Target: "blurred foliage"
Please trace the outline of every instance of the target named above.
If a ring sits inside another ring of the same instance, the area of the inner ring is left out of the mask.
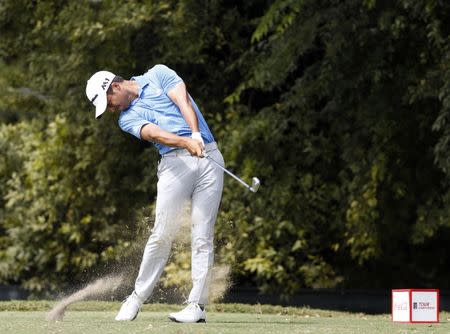
[[[97,122],[84,94],[85,82],[94,71],[106,68],[125,77],[141,73],[156,63],[166,63],[183,77],[213,130],[230,169],[247,180],[257,175],[263,183],[258,194],[248,193],[231,179],[227,179],[216,230],[218,259],[231,265],[235,284],[257,284],[261,290],[291,294],[303,287],[373,287],[415,286],[449,288],[449,255],[443,251],[450,240],[450,48],[449,43],[450,3],[436,0],[358,1],[266,0],[236,1],[43,1],[5,0],[0,5],[0,279],[7,283],[17,283],[36,291],[51,291],[81,281],[100,268],[114,265],[130,253],[134,240],[143,233],[141,216],[155,200],[157,152],[149,144],[140,143],[118,129],[115,115],[108,115]],[[176,264],[186,273],[189,257],[181,252],[168,268],[168,277],[176,281]]]
[[[252,45],[235,64],[244,70],[243,79],[226,99],[231,105],[226,111],[231,145],[228,155],[246,177],[258,172],[263,181],[259,198],[243,204],[236,224],[248,240],[237,240],[235,257],[243,261],[243,270],[253,272],[261,287],[271,289],[276,286],[289,293],[302,286],[330,287],[334,286],[387,287],[407,285],[448,287],[448,254],[441,249],[450,241],[447,163],[448,159],[446,120],[448,88],[448,54],[450,6],[442,1],[280,1],[271,3],[252,35]],[[229,211],[236,210],[235,204],[230,204]]]

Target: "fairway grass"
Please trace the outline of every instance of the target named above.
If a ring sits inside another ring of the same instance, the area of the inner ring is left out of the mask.
[[[166,334],[173,333],[179,334],[190,333],[243,333],[247,334],[280,333],[309,333],[313,334],[328,333],[338,334],[345,333],[396,333],[400,334],[425,333],[450,333],[449,313],[441,312],[441,323],[435,324],[395,324],[391,322],[389,315],[375,315],[317,310],[306,308],[298,308],[263,305],[217,304],[208,307],[207,324],[180,324],[169,321],[167,317],[168,313],[182,307],[176,305],[156,304],[147,304],[135,320],[131,322],[117,322],[113,320],[120,305],[118,302],[84,302],[72,305],[67,311],[63,321],[51,322],[45,320],[45,316],[54,304],[53,302],[38,302],[0,302],[0,333],[78,333],[162,333]]]

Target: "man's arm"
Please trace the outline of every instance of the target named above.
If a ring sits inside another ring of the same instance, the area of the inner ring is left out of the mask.
[[[181,112],[189,127],[191,128],[192,132],[199,132],[198,123],[198,119],[193,107],[191,100],[187,92],[186,86],[183,82],[178,84],[173,88],[166,93],[172,101],[177,105]]]
[[[172,147],[184,148],[188,150],[191,155],[200,157],[203,156],[202,151],[202,145],[199,141],[192,139],[188,137],[184,137],[178,136],[169,132],[165,131],[158,126],[149,122],[148,124],[142,126],[140,134],[142,140],[157,142],[164,145]]]

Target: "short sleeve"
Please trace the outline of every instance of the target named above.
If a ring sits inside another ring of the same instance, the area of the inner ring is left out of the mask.
[[[175,71],[164,65],[160,64],[154,66],[152,70],[153,70],[157,80],[162,90],[166,93],[175,86],[183,81],[177,74]]]
[[[120,128],[124,131],[129,133],[133,135],[139,139],[141,139],[141,135],[140,135],[142,127],[145,125],[150,123],[149,121],[141,117],[136,113],[135,113],[130,110],[131,111],[128,111],[122,112],[120,116],[118,121]]]

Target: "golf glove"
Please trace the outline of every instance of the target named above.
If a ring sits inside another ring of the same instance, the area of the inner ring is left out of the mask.
[[[195,140],[200,141],[204,149],[205,145],[200,132],[193,132],[191,136],[191,138]]]

